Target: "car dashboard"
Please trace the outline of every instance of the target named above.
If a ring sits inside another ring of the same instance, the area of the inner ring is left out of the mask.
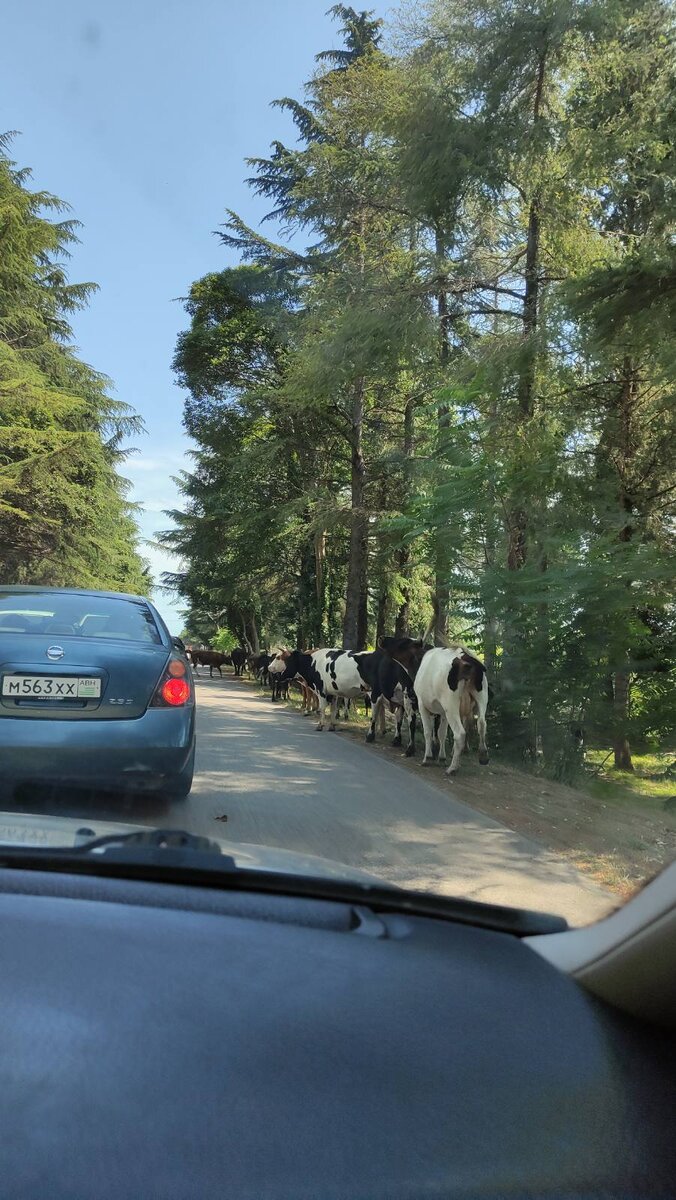
[[[438,920],[307,898],[12,869],[0,871],[0,1008],[0,1175],[4,1195],[19,1199],[232,1197],[254,1200],[411,1200],[482,1197],[667,1197],[675,1191],[673,1039],[669,1033],[621,1015],[588,994],[515,936]]]

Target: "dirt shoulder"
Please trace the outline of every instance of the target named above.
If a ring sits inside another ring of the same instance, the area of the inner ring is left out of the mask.
[[[474,750],[464,755],[458,776],[450,781],[438,764],[420,766],[420,746],[415,759],[405,757],[400,749],[392,747],[390,731],[367,748],[369,754],[379,754],[433,786],[550,849],[624,899],[676,857],[676,813],[666,812],[661,804],[621,791],[601,797],[524,772],[493,758],[488,766],[480,767]],[[363,742],[367,723],[361,715],[347,722],[339,721],[339,735]],[[300,705],[292,698],[287,705],[300,711]]]

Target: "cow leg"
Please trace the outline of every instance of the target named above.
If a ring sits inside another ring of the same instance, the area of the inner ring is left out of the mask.
[[[334,705],[335,700],[325,697],[320,696],[318,709],[319,717],[318,723],[316,727],[317,731],[322,731],[324,727],[326,712],[329,704]]]
[[[453,734],[454,742],[451,762],[446,772],[448,776],[454,775],[458,769],[463,751],[466,737],[464,724],[460,718],[459,713],[447,710],[447,719]]]
[[[424,755],[422,760],[421,765],[426,765],[433,755],[433,744],[434,724],[432,714],[422,704],[419,710],[424,733],[425,743]]]
[[[378,696],[373,702],[370,726],[365,739],[367,743],[372,743],[375,741],[377,720],[383,699],[383,696]]]
[[[331,708],[329,726],[329,731],[335,731],[336,725],[338,702],[338,697],[333,696],[330,701]]]
[[[402,742],[402,727],[404,716],[404,709],[402,705],[397,705],[395,710],[396,716],[395,715],[396,727],[395,737],[392,742],[392,746],[401,746]]]
[[[488,701],[488,687],[486,679],[484,678],[482,690],[476,695],[477,713],[477,726],[479,741],[479,763],[482,765],[487,765],[489,761],[489,754],[486,739],[487,730],[486,717],[486,713]]]
[[[217,668],[219,672],[219,676],[222,680],[222,671],[220,665],[216,664],[216,668]]]
[[[209,664],[209,675],[210,679],[213,678],[213,664]]]
[[[445,714],[440,717],[438,729],[438,749],[437,760],[440,764],[446,762],[446,746],[448,727],[448,722]]]
[[[409,738],[409,743],[405,752],[405,757],[412,757],[415,752],[416,715],[416,710],[411,707],[408,718]]]
[[[350,712],[351,702],[349,698],[344,698],[342,702],[343,706],[343,720],[347,721],[350,716]]]

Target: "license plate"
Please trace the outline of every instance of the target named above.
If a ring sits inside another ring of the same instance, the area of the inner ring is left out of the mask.
[[[101,694],[101,682],[100,678],[82,677],[15,675],[3,676],[2,687],[2,697],[18,699],[27,698],[46,700],[68,700],[99,699]]]

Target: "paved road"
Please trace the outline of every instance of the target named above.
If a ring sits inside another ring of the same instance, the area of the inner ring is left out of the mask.
[[[389,760],[340,733],[316,732],[313,720],[273,704],[249,686],[230,679],[198,681],[198,768],[193,790],[183,814],[193,832],[216,833],[231,841],[275,846],[335,859],[397,884],[560,913],[573,924],[591,920],[607,912],[614,902],[609,894],[548,851],[453,798],[451,783],[443,791],[402,770],[394,750]],[[215,823],[224,814],[228,822]]]
[[[191,796],[166,808],[153,799],[72,801],[72,810],[58,809],[65,816],[175,827],[232,841],[279,847],[332,859],[362,869],[395,884],[560,913],[572,923],[585,923],[607,913],[615,899],[554,854],[455,799],[452,782],[440,789],[399,766],[396,751],[380,753],[344,733],[316,732],[314,720],[275,704],[249,685],[230,678],[197,679],[198,709],[197,771]],[[31,796],[25,808],[36,810]]]

